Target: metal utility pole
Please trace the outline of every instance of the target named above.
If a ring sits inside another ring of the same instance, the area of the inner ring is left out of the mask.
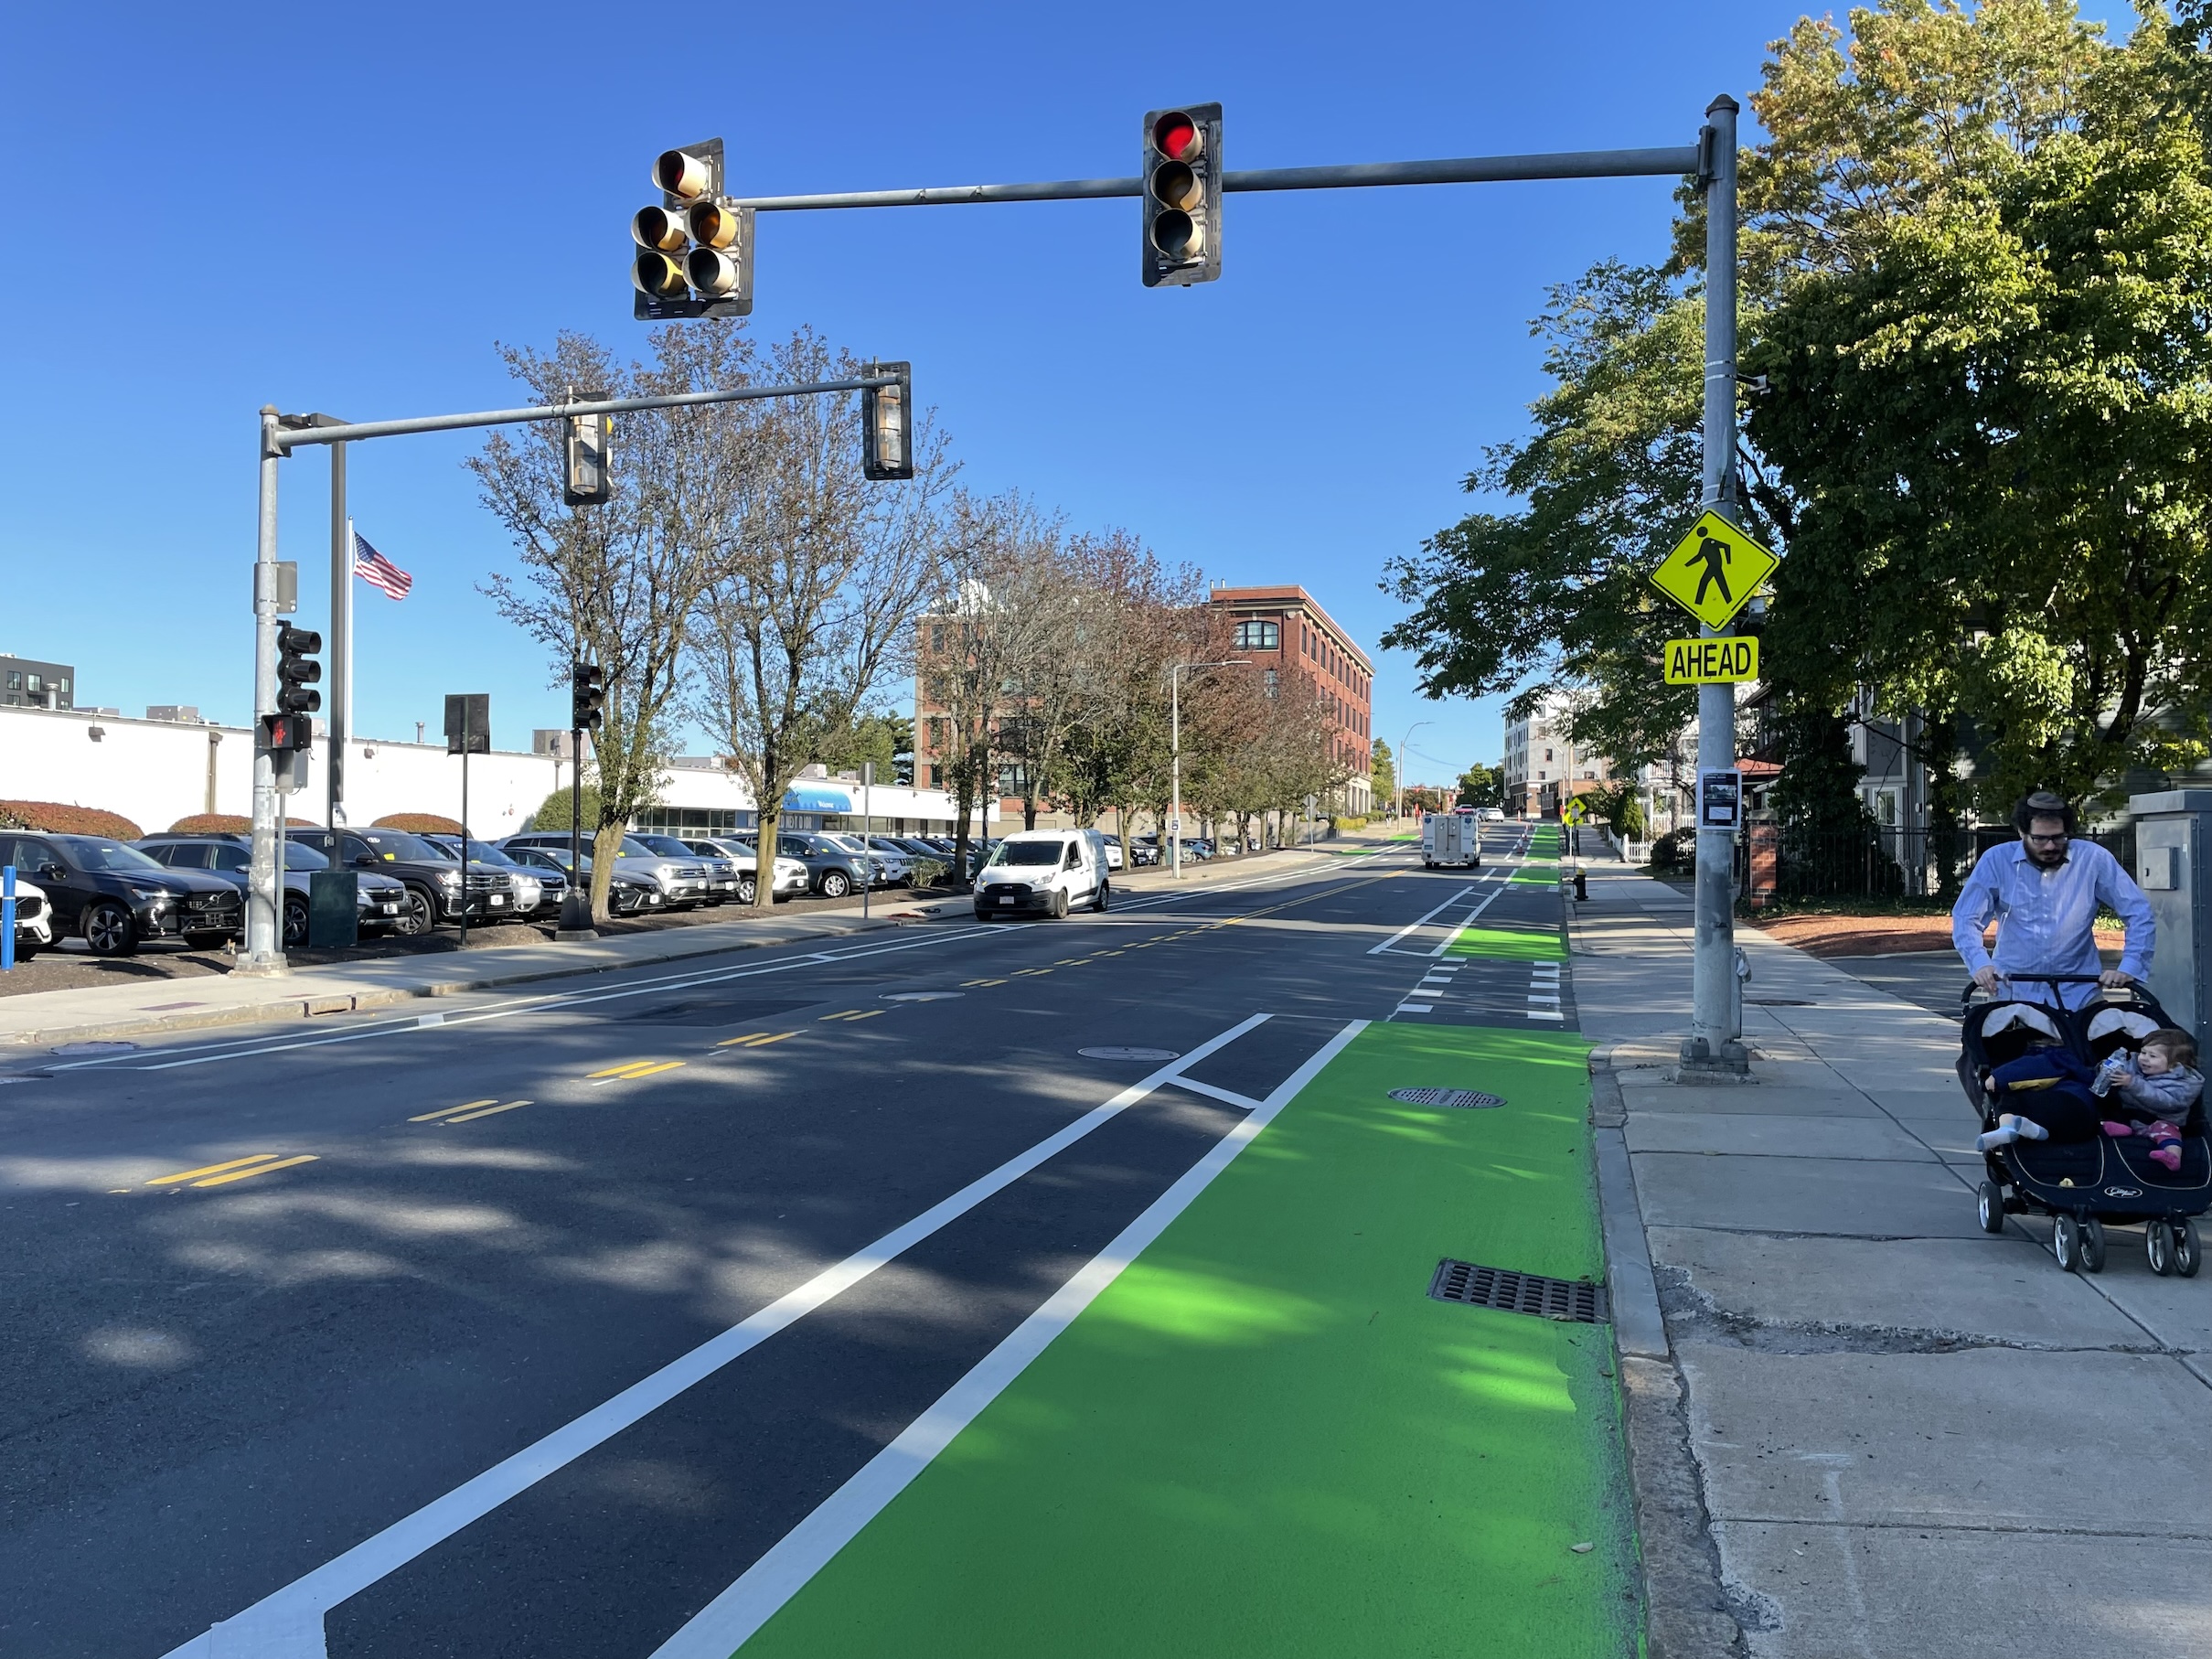
[[[1224,661],[1170,665],[1171,716],[1171,808],[1170,830],[1172,880],[1181,879],[1181,804],[1180,789],[1180,716],[1179,690],[1180,675],[1183,672],[1233,666],[1248,666],[1249,659],[1228,659]]]
[[[1707,223],[1704,396],[1703,432],[1703,503],[1734,523],[1739,519],[1736,485],[1737,252],[1736,188],[1736,102],[1724,93],[1711,102],[1700,146]],[[1734,992],[1733,894],[1734,830],[1704,828],[1702,810],[1696,836],[1692,1032],[1682,1046],[1681,1064],[1693,1070],[1739,1073],[1748,1070]],[[1709,682],[1699,687],[1698,773],[1727,771],[1735,765],[1735,686]],[[1723,632],[1706,626],[1705,637]]]
[[[331,639],[329,647],[331,693],[326,728],[326,824],[336,837],[344,818],[346,747],[350,735],[353,590],[351,533],[347,498],[347,445],[343,443],[331,444]]]

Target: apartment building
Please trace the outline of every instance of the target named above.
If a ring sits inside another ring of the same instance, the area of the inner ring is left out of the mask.
[[[1503,809],[1511,816],[1533,819],[1557,816],[1567,797],[1589,792],[1611,780],[1610,767],[1602,755],[1578,749],[1569,735],[1570,712],[1562,697],[1547,698],[1527,719],[1507,722],[1503,773]]]

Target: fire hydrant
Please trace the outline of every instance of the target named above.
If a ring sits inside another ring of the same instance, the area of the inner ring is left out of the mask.
[[[1577,867],[1574,878],[1575,899],[1579,902],[1587,900],[1587,872],[1583,868]]]

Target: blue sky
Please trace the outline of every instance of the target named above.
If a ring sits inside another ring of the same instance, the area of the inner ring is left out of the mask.
[[[494,342],[545,345],[564,326],[642,349],[629,310],[626,226],[658,148],[720,133],[741,194],[1133,173],[1141,112],[1180,100],[1219,99],[1232,167],[1692,142],[1711,95],[1753,88],[1765,48],[1804,8],[1729,0],[1698,5],[1215,5],[1178,13],[1030,5],[617,8],[602,5],[29,8],[13,17],[0,99],[12,438],[0,451],[0,554],[13,576],[0,650],[76,663],[81,703],[188,702],[226,722],[250,714],[255,410],[264,402],[367,420],[511,402]],[[1220,283],[1188,291],[1140,287],[1136,201],[762,216],[754,325],[775,335],[806,323],[860,352],[909,359],[978,489],[1023,488],[1082,526],[1125,525],[1218,580],[1302,583],[1372,652],[1397,609],[1376,587],[1382,563],[1468,509],[1458,485],[1485,444],[1516,436],[1542,384],[1527,326],[1546,287],[1602,257],[1656,258],[1664,247],[1667,179],[1231,197]],[[358,731],[397,739],[437,722],[445,691],[489,691],[499,747],[566,718],[541,650],[497,617],[477,585],[511,555],[460,463],[480,438],[451,433],[356,446],[352,503],[362,530],[418,580],[403,605],[358,590]],[[1437,779],[1502,749],[1497,704],[1419,699],[1406,657],[1379,654],[1375,733],[1395,747],[1415,721],[1413,776]],[[326,608],[327,464],[313,453],[283,464],[283,556],[301,561],[304,623]]]

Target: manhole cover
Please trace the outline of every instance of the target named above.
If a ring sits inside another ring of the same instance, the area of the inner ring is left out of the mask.
[[[126,1041],[88,1041],[65,1044],[55,1047],[50,1052],[58,1055],[74,1057],[134,1052],[139,1045]]]
[[[1439,1087],[1415,1087],[1389,1090],[1389,1097],[1402,1103],[1463,1109],[1495,1108],[1506,1104],[1503,1098],[1485,1092]]]
[[[1570,1281],[1445,1258],[1438,1263],[1427,1292],[1432,1299],[1523,1313],[1570,1322],[1603,1322],[1610,1317],[1604,1287],[1581,1281]]]
[[[882,1000],[896,1001],[910,1001],[918,1002],[956,999],[962,996],[963,992],[949,990],[925,990],[897,993],[887,993]]]
[[[1099,1046],[1081,1048],[1078,1053],[1081,1056],[1106,1060],[1161,1062],[1180,1058],[1180,1052],[1149,1047]]]

